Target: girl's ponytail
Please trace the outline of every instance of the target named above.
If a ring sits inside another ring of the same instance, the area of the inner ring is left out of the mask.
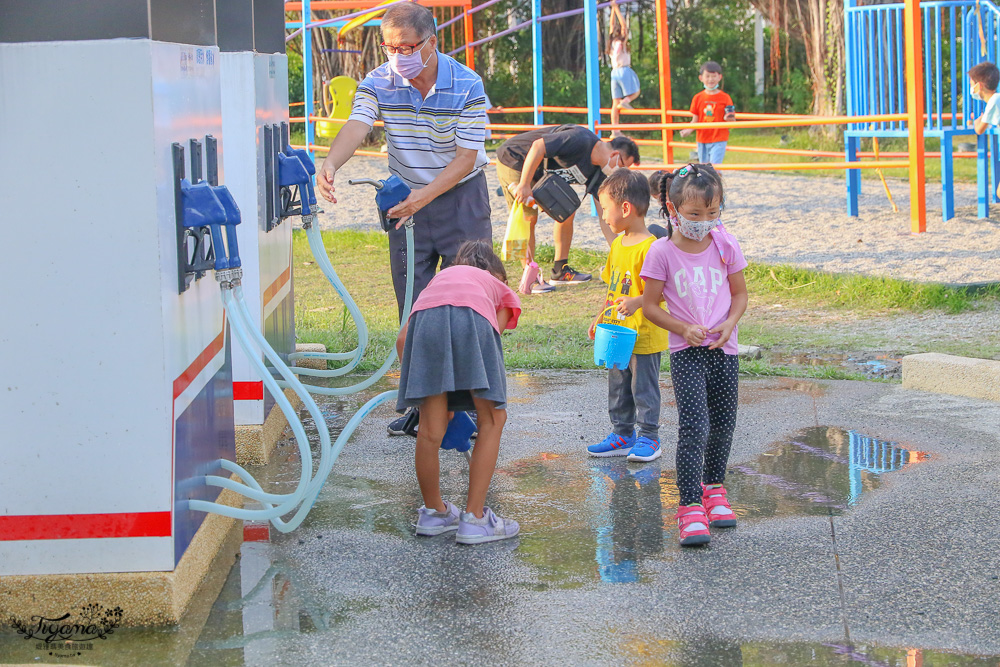
[[[659,195],[660,211],[661,217],[665,218],[667,222],[666,230],[668,239],[672,236],[672,227],[671,218],[668,207],[670,186],[675,176],[675,172],[663,172],[659,182]]]

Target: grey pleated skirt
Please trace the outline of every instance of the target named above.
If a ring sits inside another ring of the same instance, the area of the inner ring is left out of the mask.
[[[396,411],[402,412],[409,407],[418,407],[426,397],[448,393],[448,410],[475,410],[472,397],[493,401],[495,408],[504,408],[506,403],[506,379],[503,353],[500,335],[485,317],[468,307],[441,306],[419,311],[411,317],[403,353]]]

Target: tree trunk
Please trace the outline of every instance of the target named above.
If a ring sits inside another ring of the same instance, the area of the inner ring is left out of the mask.
[[[844,57],[844,0],[752,0],[753,4],[772,24],[775,34],[772,38],[780,40],[780,26],[784,26],[787,36],[801,41],[805,47],[807,64],[812,80],[813,103],[812,110],[815,115],[831,116],[843,113]],[[822,126],[828,134],[837,134],[836,126]],[[772,67],[776,72],[778,65],[772,61]],[[795,20],[789,21],[788,12]],[[776,51],[772,47],[772,58]]]

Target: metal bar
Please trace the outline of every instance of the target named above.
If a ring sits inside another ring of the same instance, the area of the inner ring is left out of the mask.
[[[942,65],[942,43],[940,25],[941,27],[941,8],[938,7],[934,9],[935,25],[935,29],[931,34],[936,46],[935,51],[935,71],[934,76],[935,94],[934,98],[936,103],[935,110],[940,116],[943,104],[942,99],[943,74]],[[941,125],[939,119],[937,125],[933,118],[929,120],[930,126],[940,130]],[[931,114],[931,108],[926,111]]]
[[[474,70],[475,66],[473,46],[474,32],[472,13],[472,5],[471,0],[466,2],[465,9],[464,36],[466,44],[465,49],[466,64],[470,69]]]
[[[951,74],[950,81],[950,108],[952,116],[951,121],[951,125],[952,129],[956,129],[957,125],[956,121],[957,109],[957,88],[956,79],[959,79],[960,73],[956,67],[956,52],[959,47],[956,37],[956,14],[955,7],[949,7],[949,21],[950,55],[950,70]]]
[[[313,75],[312,30],[303,30],[302,52],[303,56],[303,100],[313,101]],[[307,145],[315,144],[315,126],[310,120],[310,116],[315,110],[306,106],[305,136]],[[302,16],[304,25],[308,25],[311,19],[311,0],[302,0]],[[310,157],[315,160],[315,153],[309,150]],[[283,150],[284,146],[280,146],[278,150]]]
[[[657,52],[657,58],[660,75],[660,82],[661,122],[666,123],[670,121],[672,102],[672,87],[670,63],[669,38],[669,23],[666,0],[656,0]],[[662,158],[664,162],[669,163],[673,162],[672,131],[664,129],[661,133],[662,149]]]
[[[536,125],[541,125],[544,121],[544,114],[541,108],[544,103],[544,81],[542,32],[541,25],[538,20],[541,16],[542,9],[541,4],[542,0],[532,0],[532,63],[533,85],[533,119]]]
[[[926,230],[925,164],[924,159],[924,129],[920,103],[923,98],[923,75],[920,54],[923,41],[918,0],[906,0],[905,5],[904,20],[906,32],[907,63],[906,70],[908,85],[907,91],[909,168],[910,194],[910,220],[912,233],[922,233]]]
[[[599,60],[599,45],[597,30],[597,0],[584,0],[584,27],[586,62],[587,100],[588,113],[587,124],[591,130],[596,130],[596,125],[601,122],[600,113],[600,101]]]

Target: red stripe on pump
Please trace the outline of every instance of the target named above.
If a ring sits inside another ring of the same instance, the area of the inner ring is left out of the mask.
[[[171,511],[154,512],[99,514],[14,516],[0,516],[0,541],[60,539],[120,538],[125,537],[169,537],[171,533]]]
[[[224,334],[225,330],[223,326],[223,331],[209,344],[177,379],[173,383],[173,398],[177,399],[184,390],[188,388],[195,378],[223,348],[225,338]]]
[[[233,381],[233,400],[263,400],[264,396],[262,381],[250,382],[237,382]]]

